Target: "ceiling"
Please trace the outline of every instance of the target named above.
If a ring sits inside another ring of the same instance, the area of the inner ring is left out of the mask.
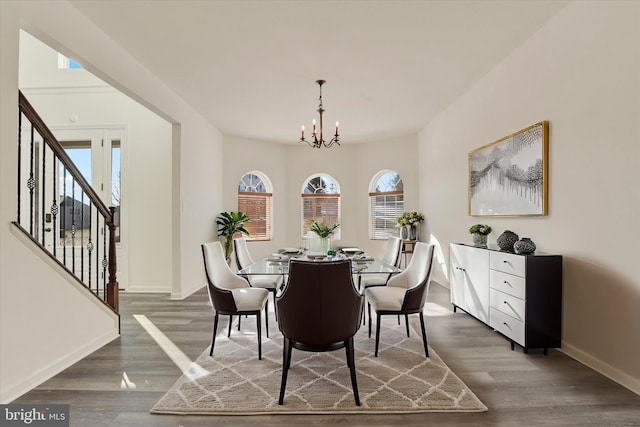
[[[339,120],[342,145],[387,139],[416,133],[568,4],[562,0],[368,0],[323,1],[319,0],[178,0],[150,1],[70,0],[78,9],[225,134],[283,143],[297,143],[301,124],[309,130],[318,106],[318,79],[326,79],[323,91],[325,134],[332,132],[335,121]]]

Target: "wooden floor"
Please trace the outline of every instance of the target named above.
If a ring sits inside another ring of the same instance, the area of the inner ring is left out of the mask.
[[[635,394],[556,350],[550,350],[547,358],[537,349],[524,354],[521,349],[511,350],[506,339],[464,313],[452,313],[447,289],[433,282],[427,305],[426,319],[429,343],[442,358],[490,409],[485,413],[437,413],[385,415],[175,416],[148,414],[149,410],[181,375],[181,371],[133,316],[144,315],[192,361],[209,345],[213,319],[205,288],[182,301],[170,301],[167,294],[120,294],[122,336],[20,398],[13,403],[70,403],[72,426],[252,426],[298,426],[302,425],[347,426],[422,426],[430,424],[444,426],[488,425],[517,426],[545,425],[554,426],[640,426],[640,396]]]

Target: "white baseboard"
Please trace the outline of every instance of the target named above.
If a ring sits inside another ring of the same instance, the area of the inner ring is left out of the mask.
[[[640,396],[640,379],[635,378],[609,365],[587,353],[563,341],[562,346],[559,350],[581,363],[591,368],[619,384],[627,388]]]
[[[10,386],[5,389],[0,390],[0,403],[6,404],[16,399],[84,358],[113,340],[119,337],[117,329],[94,339],[70,353],[48,365],[35,370],[33,374],[28,378]]]
[[[183,289],[179,292],[178,293],[172,292],[171,295],[170,299],[173,300],[182,300],[187,297],[206,286],[206,283],[200,283],[202,284],[197,284],[187,289]]]

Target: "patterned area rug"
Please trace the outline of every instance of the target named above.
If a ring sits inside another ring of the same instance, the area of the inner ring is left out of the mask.
[[[270,338],[263,337],[263,360],[258,360],[254,321],[249,318],[242,319],[242,331],[232,330],[231,337],[227,338],[224,322],[216,341],[214,356],[210,357],[208,347],[150,411],[155,414],[244,415],[273,414],[382,413],[441,412],[482,412],[488,409],[474,394],[447,366],[430,347],[430,358],[425,357],[419,332],[413,326],[411,337],[407,338],[404,323],[399,327],[395,318],[388,316],[383,319],[379,357],[374,357],[374,340],[367,337],[367,327],[361,327],[355,338],[355,354],[361,407],[355,405],[344,349],[325,353],[309,353],[294,349],[283,406],[278,405],[282,360],[282,337],[275,325],[270,328]]]

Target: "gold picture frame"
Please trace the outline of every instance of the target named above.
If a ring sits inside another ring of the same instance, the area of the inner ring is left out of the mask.
[[[470,216],[548,216],[548,159],[549,125],[548,121],[542,121],[526,128],[469,152],[468,158],[469,170],[468,212]]]

